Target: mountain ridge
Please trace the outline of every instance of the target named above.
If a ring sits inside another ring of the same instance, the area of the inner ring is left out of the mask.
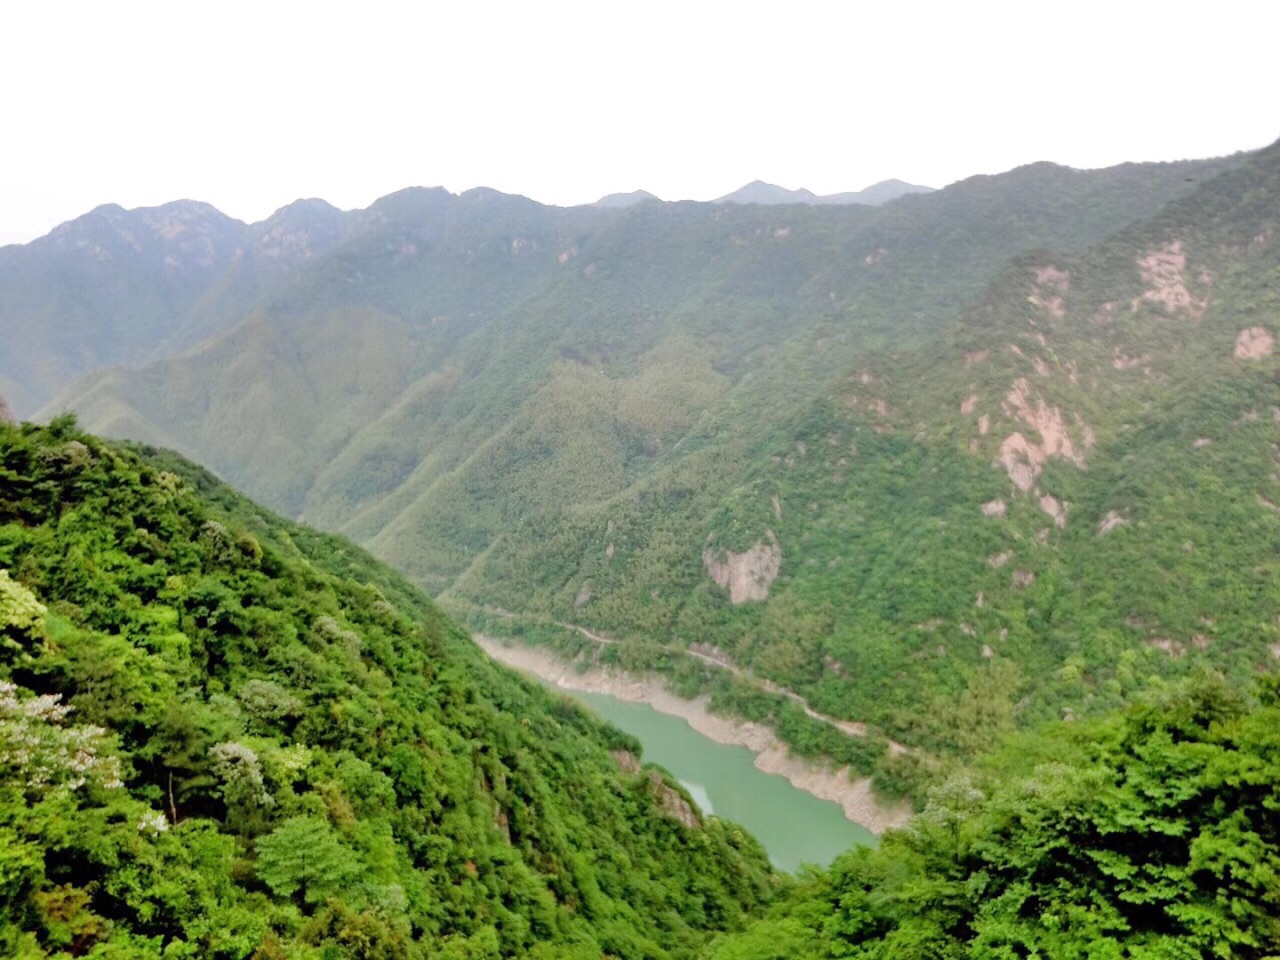
[[[775,205],[795,203],[817,205],[833,205],[860,204],[876,206],[910,194],[922,194],[935,192],[935,188],[908,183],[897,179],[886,179],[859,191],[849,191],[827,195],[818,195],[804,188],[792,190],[760,180],[756,180],[711,202],[720,203]]]

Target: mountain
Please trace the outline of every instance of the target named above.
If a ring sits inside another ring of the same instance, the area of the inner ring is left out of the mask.
[[[863,190],[820,196],[806,189],[791,190],[759,180],[754,181],[731,193],[717,199],[716,203],[774,205],[791,204],[831,205],[859,204],[876,206],[905,195],[933,192],[933,188],[910,184],[900,180],[892,179],[879,182]]]
[[[876,183],[860,191],[847,192],[829,195],[820,198],[821,203],[836,204],[857,203],[872,205],[879,205],[909,194],[932,193],[934,188],[909,183],[896,179],[888,179]]]
[[[7,956],[73,956],[600,957],[688,957],[713,931],[733,929],[778,886],[757,843],[732,825],[698,813],[683,790],[658,769],[641,765],[638,744],[563,700],[496,667],[418,591],[348,542],[278,519],[173,454],[106,445],[62,417],[46,428],[0,426],[0,867],[0,952]]]
[[[355,537],[437,595],[470,623],[572,645],[562,622],[621,637],[630,663],[659,665],[755,719],[772,719],[801,750],[845,755],[895,789],[916,789],[925,754],[890,754],[883,739],[856,745],[751,682],[754,675],[799,691],[823,714],[871,725],[939,757],[971,753],[989,726],[1029,724],[1064,710],[1097,711],[1124,698],[1133,671],[1185,671],[1195,657],[1156,659],[1144,640],[1187,643],[1194,634],[1140,634],[1123,619],[1143,612],[1099,605],[1098,640],[1077,652],[1065,625],[1057,639],[1052,599],[1067,596],[1096,542],[1076,523],[1083,496],[1055,480],[1061,464],[1040,465],[1038,498],[1011,499],[997,441],[1020,431],[1028,447],[1045,443],[1000,416],[1013,382],[1011,333],[995,321],[1038,294],[1007,278],[1028,276],[1023,251],[1054,246],[1067,258],[1239,175],[1261,161],[1237,159],[1079,171],[1042,163],[877,206],[642,204],[619,210],[550,208],[490,191],[406,190],[357,215],[362,230],[308,263],[239,325],[187,353],[134,370],[91,374],[47,410],[72,407],[93,427],[183,449],[278,508]],[[1065,507],[1064,572],[1053,576],[1013,549],[1037,542],[1043,496]],[[679,651],[707,643],[748,672],[741,682]],[[1106,434],[1091,388],[1081,409],[1044,398]],[[1140,659],[1093,670],[1105,645]],[[1003,499],[1008,519],[988,522],[979,507]],[[1021,400],[1038,417],[1038,381],[1030,378]],[[1089,478],[1105,476],[1101,453],[1088,454]],[[1127,270],[1151,251],[1115,253]],[[969,368],[963,358],[986,349],[993,361]],[[967,436],[984,412],[990,435]],[[970,386],[971,368],[993,378]],[[1066,337],[1094,336],[1088,322]],[[971,414],[957,412],[976,390]]]
[[[608,208],[618,208],[630,206],[648,200],[660,200],[655,195],[644,190],[637,190],[632,192],[622,193],[615,193],[604,196],[595,202],[594,206]]]
[[[667,670],[686,689],[708,688],[727,706],[792,729],[792,743],[814,747],[819,725],[803,731],[799,708],[672,650],[695,649],[799,694],[818,712],[870,725],[922,750],[875,759],[883,783],[907,789],[931,777],[937,757],[978,756],[1006,732],[1117,709],[1149,684],[1216,668],[1241,689],[1280,655],[1274,612],[1280,593],[1274,546],[1280,516],[1275,455],[1280,408],[1274,361],[1280,147],[1272,147],[1167,204],[1163,210],[1075,253],[1040,251],[1016,256],[933,341],[904,350],[866,350],[808,404],[777,414],[761,401],[742,405],[767,423],[730,477],[732,458],[706,434],[724,434],[728,417],[680,441],[710,451],[700,464],[692,455],[596,507],[562,511],[552,524],[529,517],[458,581],[447,596],[483,608],[532,611],[626,640],[628,664]]]
[[[0,356],[0,384],[20,414],[27,415],[75,378],[91,370],[115,364],[134,365],[183,351],[237,324],[255,301],[287,282],[298,267],[344,238],[348,217],[320,200],[293,203],[259,224],[245,225],[200,202],[185,201],[127,211],[115,205],[102,206],[27,245],[0,247],[0,325],[15,346]]]
[[[670,616],[674,632],[718,646],[727,658],[804,694],[815,709],[878,724],[895,737],[945,755],[981,753],[1000,731],[1117,708],[1152,676],[1178,677],[1212,666],[1242,687],[1279,652],[1272,611],[1280,595],[1273,548],[1277,525],[1274,451],[1280,412],[1273,360],[1273,285],[1280,258],[1273,240],[1280,215],[1280,149],[1271,148],[1105,241],[1073,255],[1040,251],[1015,258],[943,337],[911,352],[867,354],[802,414],[779,423],[772,443],[760,447],[752,467],[699,530],[709,548],[700,584],[686,577],[669,605],[646,603],[648,617]],[[725,607],[712,579],[723,566],[749,569],[752,562],[771,587],[765,599]],[[608,571],[583,563],[604,615],[626,587]],[[590,617],[588,603],[574,618],[599,630],[625,630],[622,617]],[[764,567],[757,558],[777,552],[781,565]]]
[[[1061,725],[1049,736],[1007,746],[988,769],[955,777],[939,788],[907,830],[888,835],[878,849],[850,851],[827,871],[812,873],[743,933],[721,937],[701,955],[707,960],[768,960],[779,957],[958,957],[1218,956],[1262,960],[1280,949],[1271,877],[1280,859],[1280,845],[1271,811],[1280,799],[1280,768],[1276,764],[1280,719],[1273,673],[1241,691],[1210,675],[1146,696],[1124,713],[1096,723]]]
[[[716,203],[773,205],[788,204],[815,204],[820,202],[820,198],[807,189],[792,190],[762,181],[756,180],[738,189],[715,200]]]

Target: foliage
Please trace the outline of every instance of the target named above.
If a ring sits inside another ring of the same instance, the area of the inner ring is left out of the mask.
[[[765,855],[741,830],[713,818],[687,828],[661,814],[645,772],[625,773],[608,751],[639,746],[568,703],[495,667],[413,587],[346,541],[278,519],[169,453],[152,457],[108,446],[63,419],[46,429],[0,426],[0,628],[7,643],[0,661],[0,954],[25,956],[180,957],[402,957],[523,955],[539,947],[630,957],[687,957],[712,931],[735,928],[773,889]]]
[[[1245,158],[1079,172],[1042,163],[869,209],[647,204],[620,210],[558,211],[499,195],[413,191],[387,199],[358,231],[314,259],[244,323],[201,350],[123,376],[101,375],[66,399],[111,430],[184,447],[276,506],[352,535],[469,618],[506,610],[491,625],[581,645],[554,624],[575,623],[621,641],[603,655],[670,675],[678,688],[775,724],[797,750],[849,757],[887,789],[915,792],[1010,731],[1118,708],[1157,677],[1179,678],[1208,663],[1239,681],[1273,660],[1276,602],[1275,381],[1267,361],[1233,356],[1240,331],[1275,324],[1280,147]],[[777,538],[782,565],[765,601],[734,605],[708,575],[702,556],[746,551]],[[1017,488],[999,462],[1021,447],[1051,445],[1032,418],[1053,413],[1074,445],[1071,454],[1015,463],[1032,488]],[[869,744],[842,737],[767,693],[765,681],[798,693],[821,714],[873,727]],[[734,684],[679,651],[708,645],[760,682]],[[292,729],[293,717],[253,717],[253,732]],[[880,749],[884,735],[922,750],[909,758]],[[239,547],[210,530],[205,548],[238,556]]]
[[[996,766],[1025,772],[988,781],[956,778],[941,785],[909,829],[887,835],[877,850],[859,849],[838,860],[828,873],[812,876],[747,933],[723,938],[703,955],[720,960],[777,957],[776,946],[785,936],[814,958],[1181,957],[1267,958],[1280,949],[1280,924],[1276,923],[1280,838],[1273,813],[1280,796],[1280,716],[1273,695],[1251,705],[1209,673],[1154,694],[1123,713],[1095,723],[1064,726],[1029,754],[1020,746],[1007,747]]]

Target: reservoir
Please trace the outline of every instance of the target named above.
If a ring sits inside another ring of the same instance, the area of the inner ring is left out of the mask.
[[[605,694],[557,689],[562,693],[584,704],[610,723],[641,740],[644,761],[660,765],[680,781],[703,811],[738,823],[760,840],[777,869],[793,872],[803,864],[828,865],[836,855],[857,844],[875,845],[875,835],[847,819],[838,804],[819,799],[792,786],[785,778],[763,772],[754,766],[754,755],[745,747],[720,744],[695,731],[684,719],[657,712],[646,704],[626,702]]]

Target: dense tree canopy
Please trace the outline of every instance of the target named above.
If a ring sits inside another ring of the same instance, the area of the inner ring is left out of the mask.
[[[143,458],[84,435],[65,417],[45,429],[0,425],[0,952],[6,956],[185,957],[492,957],[516,955],[662,957],[687,955],[710,931],[733,927],[774,889],[766,859],[754,840],[710,817],[685,826],[661,814],[664,795],[680,789],[660,776],[626,772],[609,751],[638,751],[637,744],[571,705],[492,666],[422,595],[348,543],[273,518],[177,457]]]
[[[1212,673],[1151,693],[1123,713],[1089,724],[1062,724],[1049,735],[1011,743],[983,769],[955,777],[940,786],[908,829],[888,835],[878,849],[853,851],[810,880],[745,935],[727,938],[708,950],[708,960],[750,960],[794,956],[880,960],[1051,958],[1265,958],[1280,950],[1280,710],[1274,676],[1260,682],[1260,699],[1250,702]]]

